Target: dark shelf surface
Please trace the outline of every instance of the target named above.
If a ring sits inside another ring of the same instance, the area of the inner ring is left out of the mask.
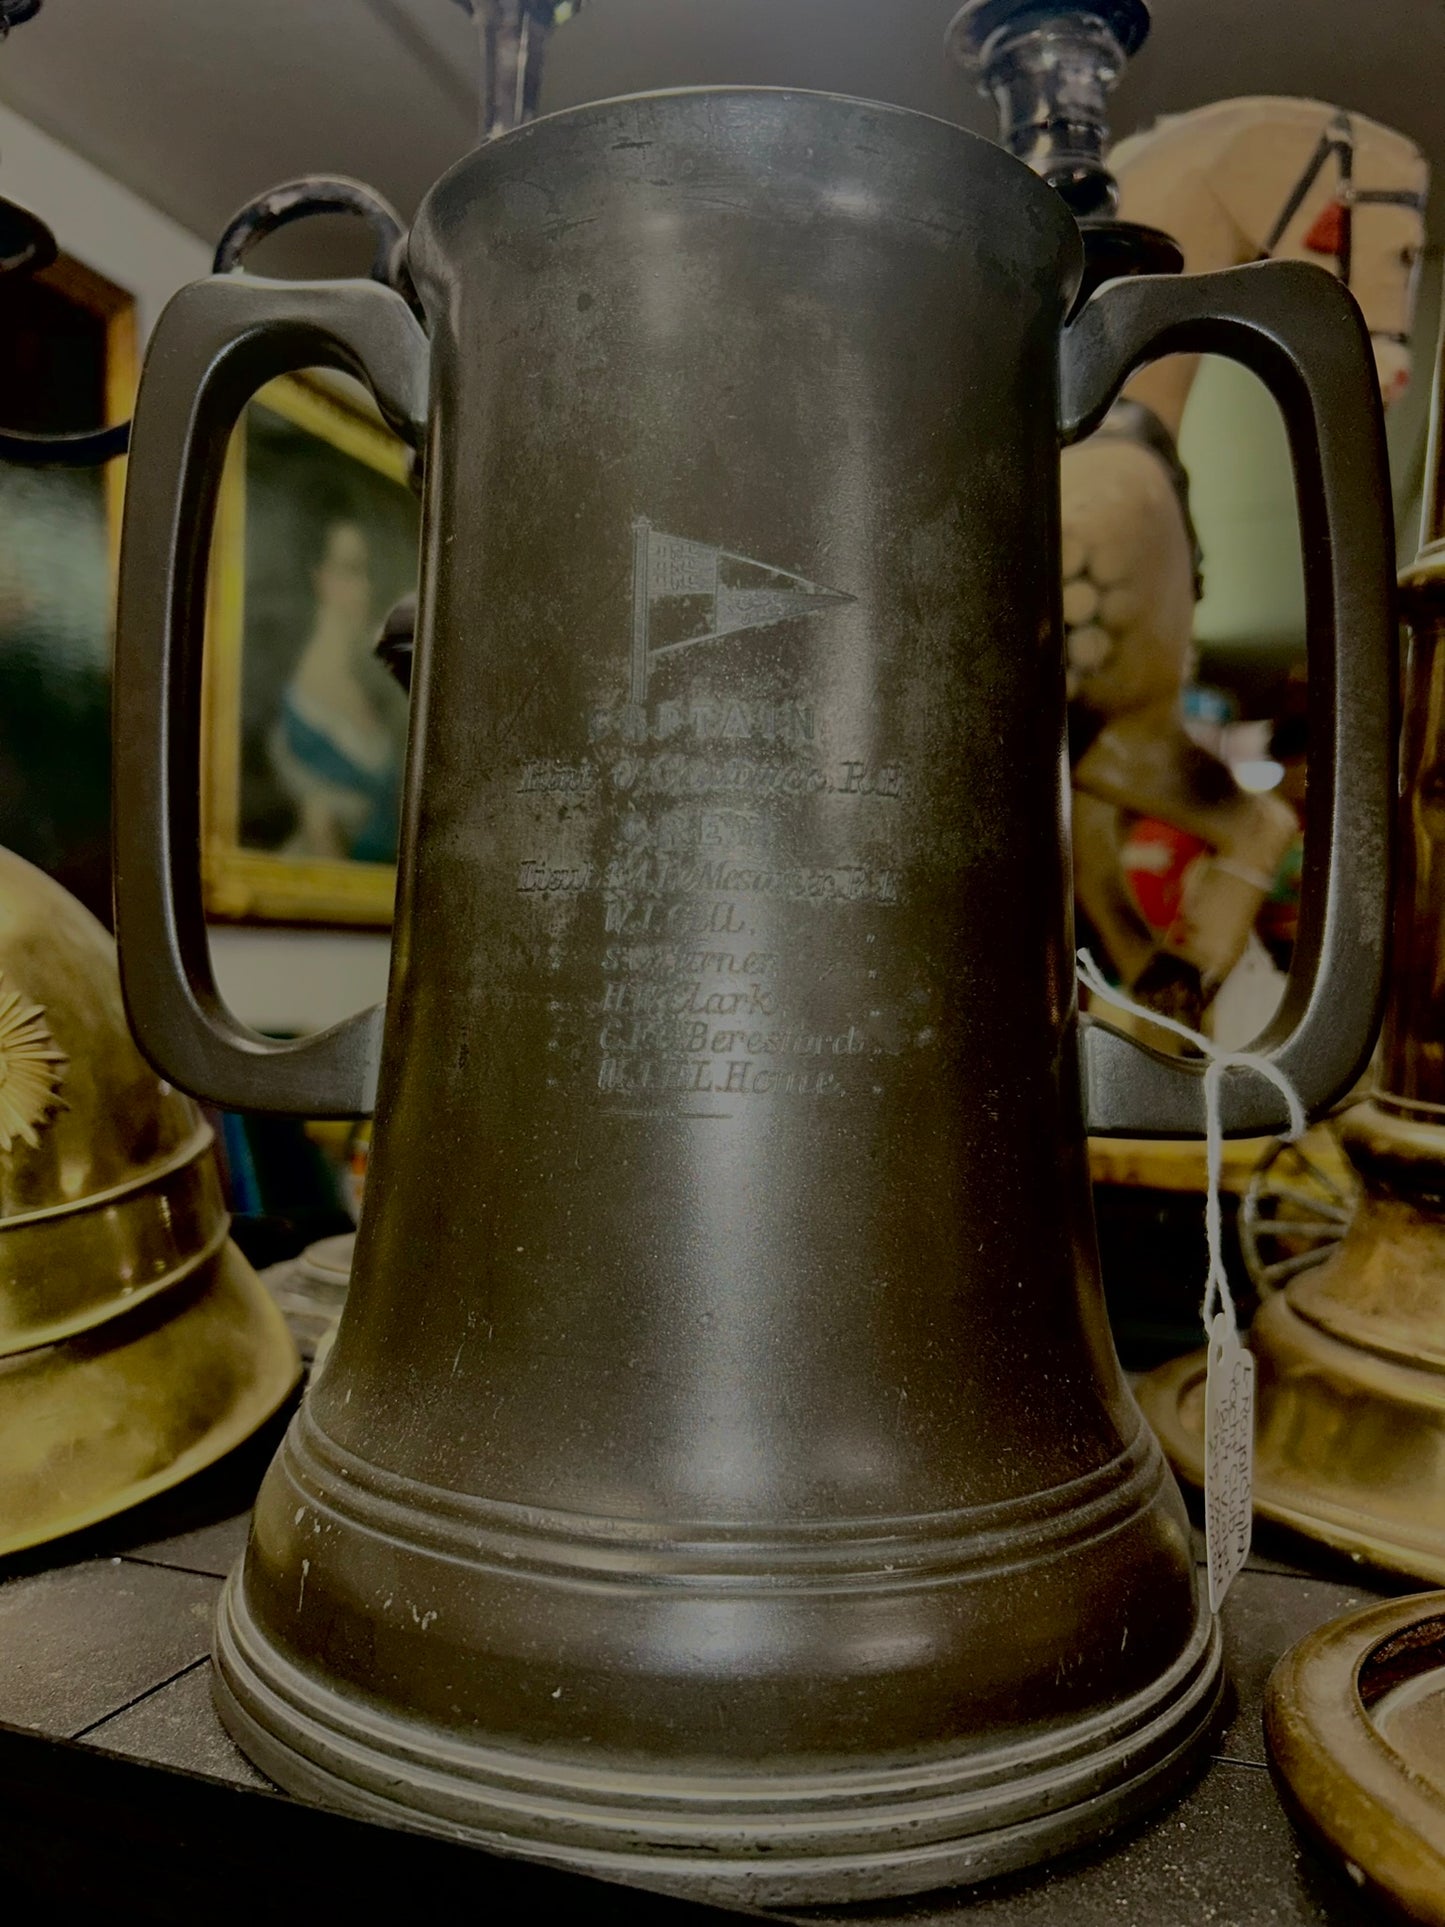
[[[576,1923],[725,1920],[720,1911],[548,1870],[452,1842],[331,1813],[277,1792],[230,1743],[210,1705],[210,1624],[223,1578],[243,1550],[250,1496],[275,1444],[274,1432],[177,1493],[74,1540],[0,1563],[0,1888],[19,1898],[13,1921],[197,1921],[390,1920],[393,1899],[412,1898],[415,1919],[446,1919],[455,1899],[474,1921],[505,1921],[549,1907]],[[1372,1920],[1346,1881],[1297,1834],[1282,1810],[1267,1766],[1261,1722],[1263,1688],[1274,1661],[1306,1631],[1382,1594],[1414,1590],[1282,1535],[1263,1533],[1223,1609],[1229,1684],[1225,1714],[1204,1771],[1180,1797],[1109,1841],[1024,1877],[867,1908],[814,1910],[808,1921],[966,1923],[974,1927],[1301,1927]]]

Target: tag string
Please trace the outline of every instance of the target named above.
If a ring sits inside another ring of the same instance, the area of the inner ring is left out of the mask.
[[[1230,1335],[1238,1331],[1235,1303],[1223,1262],[1221,1192],[1223,1136],[1221,1110],[1221,1089],[1225,1075],[1232,1070],[1247,1070],[1264,1078],[1277,1089],[1285,1100],[1291,1125],[1283,1140],[1294,1143],[1308,1127],[1302,1102],[1290,1079],[1267,1055],[1253,1051],[1229,1050],[1178,1020],[1139,1003],[1107,982],[1089,950],[1077,952],[1078,975],[1093,997],[1187,1041],[1207,1059],[1202,1079],[1205,1119],[1207,1179],[1206,1216],[1208,1263],[1202,1318],[1208,1334],[1217,1307],[1224,1310]]]

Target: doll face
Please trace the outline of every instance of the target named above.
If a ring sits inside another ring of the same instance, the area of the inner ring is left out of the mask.
[[[356,523],[338,520],[327,529],[321,560],[313,572],[313,583],[319,605],[359,631],[364,630],[370,619],[372,594],[368,547],[364,533]]]

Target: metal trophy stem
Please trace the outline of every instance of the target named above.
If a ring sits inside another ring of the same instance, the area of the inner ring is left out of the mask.
[[[491,140],[534,118],[539,104],[544,54],[552,29],[578,13],[584,0],[458,0],[474,18],[480,34],[483,76],[480,129],[482,140]]]
[[[1103,160],[1109,140],[1108,99],[1126,64],[1148,36],[1151,16],[1143,0],[1098,0],[1092,7],[1041,4],[1039,0],[967,0],[947,31],[948,50],[998,107],[1001,143],[1056,189],[1078,217],[1117,208],[1117,188]]]
[[[967,0],[947,31],[947,50],[998,108],[1000,143],[1052,186],[1075,215],[1085,239],[1087,265],[1081,300],[1106,280],[1133,273],[1170,273],[1182,270],[1183,256],[1172,238],[1156,229],[1117,219],[1118,189],[1105,159],[1110,142],[1108,100],[1129,59],[1142,47],[1151,26],[1146,0],[1093,0],[1093,4],[1065,6],[1054,0]]]

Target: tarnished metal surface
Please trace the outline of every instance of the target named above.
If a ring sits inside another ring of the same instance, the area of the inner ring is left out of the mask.
[[[407,232],[399,215],[386,199],[365,184],[344,176],[308,175],[276,185],[245,203],[228,223],[214,250],[213,273],[235,272],[258,243],[285,226],[314,217],[343,215],[363,220],[373,232],[374,248],[371,271],[373,278],[389,285],[399,286]]]
[[[11,1139],[0,1162],[0,1227],[22,1222],[43,1213],[79,1208],[159,1175],[199,1148],[200,1119],[190,1099],[160,1083],[131,1041],[123,1011],[113,945],[98,921],[76,900],[21,858],[0,849],[0,1133]],[[5,1093],[16,1089],[26,1065],[29,1092],[6,1129]],[[32,1042],[23,1035],[22,1009],[39,1011]]]
[[[126,1027],[112,942],[95,918],[71,896],[14,854],[0,849],[0,1357],[48,1343],[95,1325],[179,1281],[221,1247],[228,1225],[210,1131],[189,1098],[163,1084],[140,1056]]]
[[[228,1226],[211,1132],[188,1097],[160,1082],[135,1048],[125,1024],[113,945],[96,919],[56,883],[7,851],[0,850],[0,1553],[49,1539],[131,1506],[218,1458],[273,1413],[296,1383],[296,1356],[280,1320],[239,1253],[226,1243]]]
[[[251,1434],[281,1407],[298,1378],[296,1354],[280,1314],[235,1246],[227,1244],[173,1291],[76,1338],[0,1360],[0,1555],[53,1539],[136,1505],[212,1464]]]
[[[1256,1360],[1257,1396],[1254,1501],[1257,1516],[1285,1525],[1382,1569],[1445,1584],[1445,1410],[1438,1372],[1345,1344],[1292,1311],[1293,1284],[1267,1301],[1251,1328],[1250,1345]],[[1154,1370],[1138,1387],[1138,1397],[1176,1472],[1195,1486],[1202,1486],[1205,1354],[1202,1350]]]
[[[1445,1227],[1435,1200],[1445,1168],[1445,1131],[1385,1108],[1384,1100],[1359,1106],[1345,1121],[1341,1138],[1365,1188],[1343,1239],[1321,1263],[1298,1271],[1265,1302],[1249,1333],[1257,1370],[1255,1512],[1385,1568],[1445,1583]],[[1177,1473],[1196,1485],[1203,1483],[1203,1351],[1157,1369],[1138,1388],[1141,1402]]]
[[[51,1214],[0,1227],[0,1357],[55,1341],[98,1324],[176,1283],[217,1252],[226,1239],[229,1222],[209,1130],[201,1126],[195,1155],[147,1183],[93,1202],[88,1209]]]
[[[1445,1230],[1436,1211],[1366,1189],[1341,1247],[1318,1267],[1309,1269],[1289,1291],[1292,1311],[1332,1337],[1403,1362],[1445,1371],[1445,1304],[1441,1295],[1445,1274]]]
[[[1269,1749],[1294,1812],[1331,1855],[1343,1863],[1353,1882],[1400,1917],[1432,1927],[1445,1925],[1445,1592],[1369,1606],[1310,1633],[1279,1662],[1270,1679],[1264,1716]]]
[[[1274,377],[1325,478],[1307,477],[1313,604],[1334,665],[1344,766],[1311,794],[1351,829],[1303,950],[1292,1064],[1316,1103],[1354,1070],[1373,1024],[1382,943],[1388,628],[1378,410],[1359,318],[1325,275],[1284,267],[1105,290],[1065,329],[1082,255],[1063,205],[1017,161],[941,122],[832,97],[728,90],[607,103],[525,127],[458,165],[422,207],[409,256],[431,342],[384,289],[222,283],[184,293],[159,324],[138,407],[119,638],[118,905],[128,994],[145,1046],[192,1088],[271,1108],[364,1109],[375,1019],[294,1046],[252,1037],[217,1009],[187,864],[205,508],[230,418],[255,376],[300,353],[370,370],[395,411],[431,387],[424,553],[396,941],[366,1205],[338,1341],[263,1489],[246,1566],[229,1590],[217,1641],[224,1717],[264,1769],[291,1787],[693,1894],[785,1902],[884,1895],[1015,1867],[1109,1827],[1183,1773],[1218,1695],[1218,1633],[1199,1604],[1183,1511],[1112,1356],[1092,1241],[1069,924],[1063,659],[1056,569],[1060,411],[1080,431],[1135,362],[1168,341],[1225,346]],[[1090,1054],[1111,1128],[1170,1131],[1201,1120],[1198,1070],[1118,1040]],[[1225,1090],[1231,1128],[1275,1123],[1275,1102],[1240,1080]]]

